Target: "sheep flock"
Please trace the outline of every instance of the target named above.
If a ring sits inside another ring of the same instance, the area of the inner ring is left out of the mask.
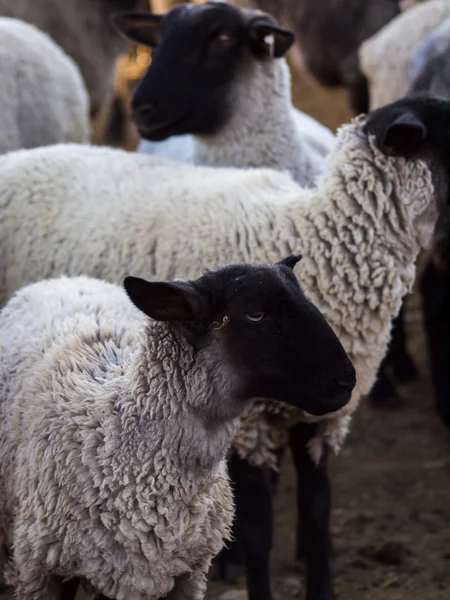
[[[0,577],[0,600],[446,600],[450,594],[448,571],[450,369],[450,0],[195,0],[187,3],[176,0],[0,0]]]

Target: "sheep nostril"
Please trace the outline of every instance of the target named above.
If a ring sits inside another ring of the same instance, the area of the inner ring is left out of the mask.
[[[353,366],[348,368],[335,379],[335,383],[340,387],[350,391],[353,389],[356,383],[356,375],[355,370]]]
[[[136,107],[133,110],[134,116],[140,119],[150,118],[154,113],[156,110],[156,104],[154,103],[147,103],[147,104]]]

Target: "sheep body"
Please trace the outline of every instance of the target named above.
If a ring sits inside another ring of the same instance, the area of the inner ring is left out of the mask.
[[[138,146],[138,152],[165,157],[190,164],[206,164],[213,166],[236,166],[270,167],[291,172],[292,167],[284,168],[283,164],[278,165],[264,153],[255,159],[252,155],[260,142],[261,133],[254,135],[253,123],[247,124],[246,129],[248,133],[245,139],[241,140],[242,130],[238,123],[232,130],[227,126],[226,136],[231,140],[223,139],[220,133],[203,138],[200,153],[198,153],[198,139],[191,135],[174,136],[161,142],[154,142],[143,139]],[[304,144],[298,156],[298,148],[294,145],[292,149],[292,158],[302,158],[305,152],[314,159],[313,175],[309,174],[310,166],[304,172],[297,173],[297,183],[309,185],[321,170],[325,156],[335,147],[335,137],[330,130],[308,115],[292,107],[293,122],[287,127],[290,136],[293,126]],[[271,147],[276,146],[277,139],[280,135],[280,131],[276,133],[275,140],[272,132],[267,127],[265,131]],[[226,153],[219,153],[216,149],[229,143]],[[259,120],[257,131],[261,130],[261,121]],[[236,154],[240,157],[239,165],[235,158]],[[264,123],[268,123],[266,114]]]
[[[79,66],[90,97],[91,114],[97,115],[104,103],[108,101],[113,91],[116,59],[127,46],[126,42],[118,36],[108,21],[109,15],[118,10],[138,7],[143,4],[142,0],[70,0],[38,0],[0,0],[0,16],[17,18],[33,24],[51,36]]]
[[[40,598],[29,591],[41,589],[48,573],[64,575],[83,574],[96,588],[118,600],[132,599],[149,600],[166,596],[179,576],[192,576],[192,600],[202,600],[206,586],[205,575],[211,558],[220,550],[229,531],[234,510],[223,456],[236,428],[236,420],[225,424],[217,434],[217,442],[208,438],[213,460],[210,467],[190,472],[181,460],[184,442],[208,456],[204,428],[196,425],[189,434],[187,411],[189,404],[207,399],[204,376],[196,366],[192,348],[164,323],[150,321],[131,304],[124,291],[116,286],[85,277],[38,282],[19,291],[1,313],[0,342],[1,367],[0,378],[1,411],[0,462],[0,522],[7,523],[8,545],[14,541],[14,570],[7,570],[9,584],[18,585],[18,598]],[[16,582],[17,567],[22,577]],[[28,340],[24,349],[24,329]]]
[[[359,50],[361,69],[369,81],[370,97],[370,108],[373,109],[394,101],[402,97],[407,93],[410,83],[410,69],[414,54],[421,42],[445,20],[450,17],[450,2],[446,0],[431,0],[409,9],[395,18],[381,30],[362,44]]]
[[[65,146],[16,153],[0,160],[0,248],[3,258],[0,275],[2,293],[9,294],[26,282],[58,274],[86,274],[117,282],[128,272],[168,279],[178,276],[197,275],[201,267],[234,262],[270,262],[291,251],[300,251],[306,256],[296,270],[308,296],[320,309],[337,334],[356,368],[358,383],[351,403],[342,411],[323,423],[310,450],[317,459],[324,441],[337,451],[346,435],[350,415],[362,395],[369,391],[389,338],[392,317],[397,314],[404,294],[409,290],[414,279],[416,253],[430,240],[436,219],[432,174],[424,161],[386,157],[362,131],[361,120],[340,129],[336,150],[328,157],[317,191],[302,190],[288,176],[269,170],[217,169],[191,166],[116,150]],[[264,437],[267,425],[260,421],[252,443]],[[248,445],[237,450],[245,457],[253,452]],[[159,182],[149,189],[148,181]]]
[[[440,97],[450,97],[450,18],[448,18],[438,27],[427,36],[418,47],[411,58],[408,77],[409,87],[408,91],[424,91]]]
[[[89,142],[89,103],[87,93],[79,69],[69,56],[46,35],[33,26],[20,20],[0,17],[0,69],[2,84],[0,94],[0,153],[18,149],[52,144],[60,142]]]

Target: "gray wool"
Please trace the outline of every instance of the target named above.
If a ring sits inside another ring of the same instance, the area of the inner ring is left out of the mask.
[[[217,397],[222,397],[207,362],[170,325],[150,321],[132,305],[122,288],[100,281],[82,277],[42,281],[21,289],[5,307],[0,316],[0,522],[5,524],[7,543],[15,542],[7,577],[21,600],[52,600],[57,597],[48,575],[85,576],[99,591],[118,600],[156,600],[185,585],[184,578],[189,574],[192,600],[203,599],[209,562],[220,550],[230,531],[233,507],[224,458],[237,428],[235,408],[220,419],[215,417]]]

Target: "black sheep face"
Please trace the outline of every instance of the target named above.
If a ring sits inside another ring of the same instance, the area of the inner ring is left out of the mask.
[[[258,60],[283,57],[293,42],[294,37],[292,33],[277,26],[270,16],[260,12],[244,10],[222,3],[210,2],[202,5],[185,4],[176,6],[164,16],[141,12],[124,12],[113,15],[112,21],[120,33],[133,41],[153,48],[152,62],[134,95],[132,102],[132,115],[141,136],[146,139],[156,141],[183,134],[212,134],[225,125],[231,110],[233,83],[249,52]]]
[[[196,281],[167,283],[146,281],[131,277],[125,279],[125,288],[133,303],[146,314],[154,319],[171,322],[179,329],[199,354],[199,361],[210,373],[210,378],[216,385],[216,413],[229,410],[230,399],[234,399],[236,406],[254,398],[264,398],[284,402],[318,417],[340,409],[350,400],[355,383],[355,371],[340,342],[321,313],[305,296],[292,269],[299,257],[290,257],[274,265],[232,265],[208,271]]]
[[[430,167],[434,177],[437,204],[440,209],[449,202],[450,178],[450,101],[428,95],[412,94],[393,103],[372,111],[367,117],[364,129],[366,133],[374,135],[379,149],[388,156],[402,156],[406,158],[422,158],[426,160]]]

